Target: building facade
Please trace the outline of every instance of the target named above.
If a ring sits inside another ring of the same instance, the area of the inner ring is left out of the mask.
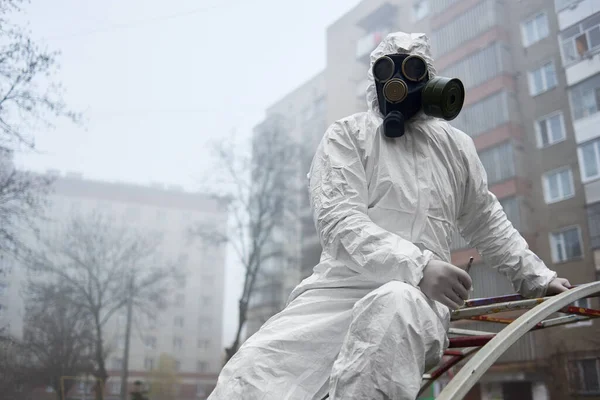
[[[222,329],[225,257],[225,248],[201,246],[189,238],[189,228],[195,223],[209,224],[217,229],[226,225],[227,218],[226,211],[205,195],[185,192],[178,188],[161,186],[149,187],[88,180],[74,174],[57,178],[48,209],[48,218],[40,222],[40,230],[51,232],[75,214],[101,213],[122,222],[144,234],[160,233],[162,237],[159,251],[167,259],[178,260],[178,266],[185,275],[185,282],[171,294],[167,308],[150,318],[135,316],[130,343],[129,368],[129,382],[140,380],[151,387],[153,378],[165,359],[171,360],[171,368],[177,377],[172,383],[179,400],[206,398],[214,386],[223,361]],[[109,320],[105,329],[105,345],[112,350],[105,362],[110,376],[105,389],[106,399],[118,399],[120,394],[126,317],[124,309]],[[22,335],[24,302],[21,289],[25,279],[24,268],[15,264],[11,274],[6,276],[4,286],[9,294],[5,315],[10,322],[10,331],[17,336]]]

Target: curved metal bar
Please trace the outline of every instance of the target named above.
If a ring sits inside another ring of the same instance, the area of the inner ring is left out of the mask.
[[[495,332],[491,332],[475,330],[459,328],[452,328],[452,326],[449,330],[448,334],[451,335],[473,336],[489,335],[493,335],[497,334]]]
[[[551,314],[576,301],[591,294],[600,292],[600,282],[595,282],[578,286],[546,301],[524,314],[497,334],[489,343],[478,351],[475,355],[456,375],[438,396],[437,400],[461,400],[489,368],[507,349],[526,333]]]
[[[462,308],[451,312],[451,321],[469,318],[476,316],[478,316],[499,313],[518,310],[529,309],[533,308],[553,297],[545,297],[541,298],[537,298],[507,302],[467,308]]]
[[[430,373],[423,376],[423,381],[419,393],[420,396],[433,382],[453,367],[462,361],[469,357],[479,349],[478,347],[473,347],[471,348],[466,348],[453,354],[447,354],[450,352],[448,350],[444,355],[452,357],[448,362],[443,363]]]

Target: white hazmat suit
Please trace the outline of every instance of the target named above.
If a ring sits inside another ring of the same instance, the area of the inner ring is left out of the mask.
[[[541,296],[555,276],[529,249],[525,241],[508,220],[495,196],[488,189],[485,172],[471,138],[443,121],[419,114],[407,124],[405,135],[398,139],[387,139],[380,130],[383,118],[379,110],[373,76],[369,69],[370,83],[367,90],[368,110],[337,121],[326,132],[316,152],[310,172],[310,196],[323,253],[314,273],[295,288],[285,309],[267,321],[259,331],[245,342],[221,372],[217,386],[208,400],[321,400],[328,392],[332,400],[374,399],[415,400],[424,371],[438,363],[448,343],[449,308],[426,297],[419,288],[425,266],[433,259],[450,262],[450,239],[456,226],[469,243],[478,249],[486,263],[497,268],[511,280],[516,290],[526,296]],[[381,56],[393,53],[418,54],[426,60],[431,76],[435,75],[427,37],[422,34],[395,33],[387,36],[371,55],[371,64]]]

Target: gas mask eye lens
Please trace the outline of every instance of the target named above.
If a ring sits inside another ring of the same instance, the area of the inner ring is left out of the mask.
[[[406,98],[408,93],[408,89],[406,83],[399,79],[392,79],[385,84],[383,88],[383,93],[386,100],[392,103],[397,103],[401,102]]]
[[[393,76],[395,68],[395,64],[391,58],[386,56],[383,56],[376,61],[373,66],[373,75],[375,80],[381,82],[387,81]]]
[[[412,81],[418,82],[425,78],[427,74],[427,67],[426,63],[424,59],[416,55],[412,55],[405,58],[402,64],[402,72],[404,76],[408,79]]]

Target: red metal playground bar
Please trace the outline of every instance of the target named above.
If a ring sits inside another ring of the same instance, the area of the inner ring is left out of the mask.
[[[442,391],[436,400],[461,400],[481,377],[506,350],[520,338],[528,332],[590,319],[600,317],[600,310],[575,307],[571,304],[581,299],[600,296],[600,281],[573,287],[560,295],[534,299],[526,299],[518,295],[510,295],[468,300],[462,308],[453,312],[451,316],[452,321],[462,320],[491,322],[507,325],[499,333],[478,331],[467,329],[451,328],[449,334],[458,336],[451,337],[449,346],[440,364],[424,376],[421,388],[421,394],[437,379],[460,362],[473,355]],[[517,310],[528,310],[518,318],[514,319],[492,317],[493,314]],[[550,318],[551,315],[558,312],[566,315]]]

